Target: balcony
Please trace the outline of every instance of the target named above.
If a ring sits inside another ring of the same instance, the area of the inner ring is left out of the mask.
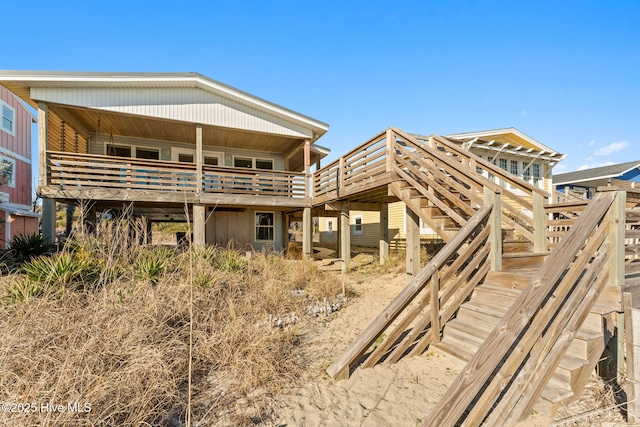
[[[45,197],[60,198],[138,201],[217,203],[241,205],[265,205],[299,207],[307,206],[310,200],[305,185],[305,174],[296,172],[238,168],[203,165],[201,179],[199,179],[197,165],[190,163],[85,154],[51,151],[46,151],[46,182],[38,191]]]

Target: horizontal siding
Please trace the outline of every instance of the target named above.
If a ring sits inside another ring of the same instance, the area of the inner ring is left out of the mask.
[[[105,145],[111,143],[125,145],[131,145],[139,147],[160,149],[160,160],[171,160],[171,147],[194,149],[196,143],[182,143],[117,135],[99,134],[91,133],[89,148],[91,154],[105,155]],[[274,161],[274,170],[284,170],[284,155],[280,153],[275,153],[251,150],[246,150],[224,147],[207,146],[202,147],[206,151],[211,151],[223,153],[223,162],[225,166],[233,166],[233,156],[250,157],[255,158],[270,159]]]
[[[254,210],[243,212],[233,212],[213,211],[207,220],[206,225],[206,243],[209,245],[216,245],[222,247],[227,247],[232,239],[233,245],[236,249],[249,249],[251,246],[255,251],[270,250],[282,251],[283,247],[283,216],[282,212],[275,211],[274,214],[274,242],[255,241],[255,212],[273,212],[267,209],[263,210]]]
[[[209,125],[296,137],[312,138],[312,130],[306,128],[285,119],[269,114],[266,110],[258,109],[206,91],[194,88],[77,88],[31,88],[31,98],[48,102],[81,107],[99,109],[107,111]]]
[[[32,118],[30,114],[20,102],[16,99],[12,93],[3,86],[0,85],[0,99],[15,110],[15,136],[0,129],[0,147],[17,154],[27,159],[31,159],[31,146],[32,124]]]

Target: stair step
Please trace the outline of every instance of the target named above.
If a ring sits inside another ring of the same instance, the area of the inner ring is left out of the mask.
[[[553,375],[553,377],[568,384],[572,385],[579,374],[581,369],[588,364],[588,361],[585,359],[577,357],[567,354],[561,359],[561,360],[556,370]]]
[[[443,356],[451,360],[457,365],[463,369],[474,354],[470,353],[461,348],[449,345],[446,341],[440,341],[442,342],[431,344],[430,349]]]
[[[512,253],[524,253],[531,252],[533,248],[532,247],[531,243],[527,241],[508,240],[502,242],[502,248],[503,254]]]
[[[525,288],[530,281],[532,276],[537,270],[536,268],[531,272],[522,270],[510,271],[490,271],[485,279],[485,283],[490,283],[495,286],[501,286],[521,290]]]
[[[506,312],[510,306],[514,303],[520,292],[505,288],[483,284],[477,287],[473,293],[471,299],[472,302],[476,304],[490,307],[502,311]]]
[[[541,397],[535,405],[534,410],[543,414],[550,416],[554,414],[563,401],[573,396],[573,392],[566,383],[561,382],[552,377],[542,392]]]
[[[502,259],[502,266],[503,270],[507,270],[512,269],[519,268],[540,267],[544,262],[549,254],[543,253],[536,253],[527,252],[523,253],[507,253],[503,254]]]

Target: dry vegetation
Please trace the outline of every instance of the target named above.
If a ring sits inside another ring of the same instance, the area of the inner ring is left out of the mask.
[[[79,238],[57,253],[25,262],[21,269],[0,278],[4,293],[0,311],[0,337],[3,347],[0,357],[0,400],[23,404],[63,404],[66,410],[62,413],[36,412],[0,414],[2,425],[179,425],[185,422],[189,398],[189,371],[192,375],[192,424],[211,425],[214,420],[232,425],[250,424],[252,418],[264,416],[270,395],[285,386],[295,384],[301,369],[297,325],[280,328],[271,326],[270,319],[285,318],[295,311],[301,317],[305,306],[315,299],[334,298],[341,290],[341,283],[317,271],[304,262],[288,260],[277,254],[254,254],[250,259],[237,252],[213,248],[181,251],[132,245],[126,231],[111,230],[98,233],[100,238]],[[90,404],[90,412],[74,413],[66,411],[68,403]],[[190,337],[193,343],[190,367]]]

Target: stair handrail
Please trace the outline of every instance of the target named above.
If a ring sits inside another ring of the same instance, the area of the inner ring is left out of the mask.
[[[406,143],[430,156],[437,158],[453,170],[485,188],[493,189],[496,193],[498,188],[506,202],[501,204],[503,212],[502,221],[508,226],[513,228],[529,241],[533,242],[535,252],[543,253],[547,251],[547,244],[545,233],[545,222],[544,205],[549,194],[543,190],[528,183],[514,176],[440,136],[436,135],[429,137],[417,137],[395,128],[390,129]],[[531,203],[506,188],[501,186],[478,172],[475,166],[479,165],[488,169],[502,179],[531,194],[532,199]],[[532,217],[523,214],[515,205],[532,211]],[[428,141],[439,144],[446,150],[442,151]],[[460,161],[452,158],[451,154],[458,157]],[[427,138],[425,143],[418,138]],[[513,218],[518,218],[518,222]]]
[[[372,366],[387,354],[392,360],[398,360],[410,347],[413,353],[419,354],[430,342],[439,340],[442,327],[454,314],[476,285],[482,280],[489,270],[490,263],[487,259],[491,247],[487,243],[491,229],[489,218],[493,210],[493,204],[483,206],[410,282],[398,296],[394,299],[326,370],[331,377],[337,379],[348,378],[350,371],[378,338],[382,335],[413,301],[417,300],[419,295],[424,295],[397,326],[389,332],[380,344],[363,363],[363,366]],[[410,333],[398,344],[397,341],[411,324],[425,309],[427,309]],[[429,325],[435,326],[423,336]],[[394,344],[397,345],[390,355],[388,352]]]
[[[624,216],[625,192],[607,192],[597,194],[558,246],[551,254],[482,345],[460,373],[428,416],[422,426],[452,426],[462,421],[467,425],[502,425],[507,422],[513,424],[529,413],[569,345],[576,331],[580,327],[605,284],[620,285],[624,282]]]

